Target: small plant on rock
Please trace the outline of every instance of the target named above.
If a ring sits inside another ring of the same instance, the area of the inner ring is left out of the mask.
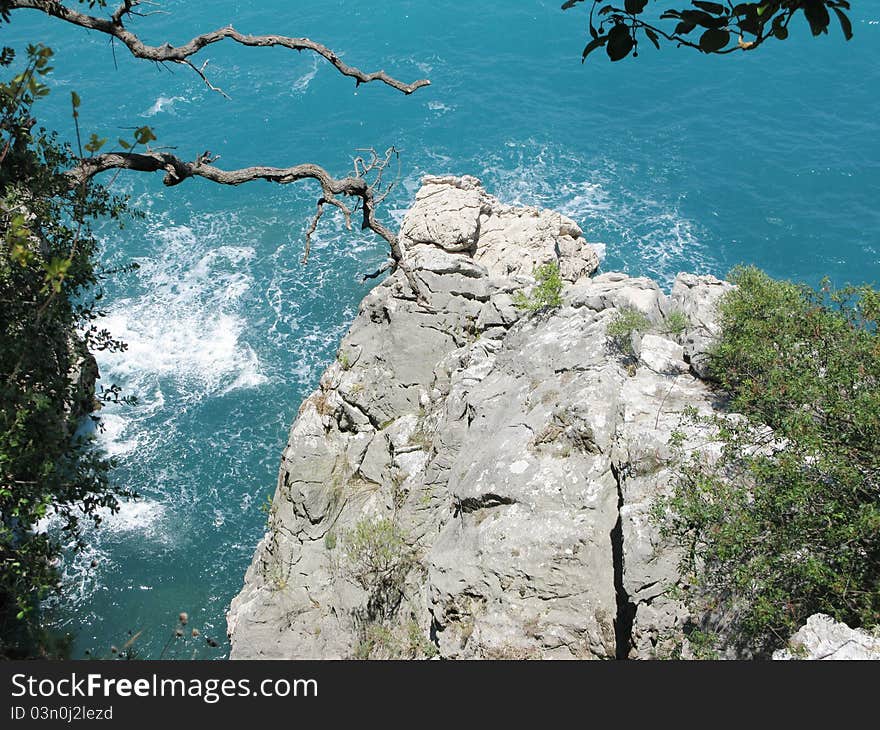
[[[364,627],[359,641],[354,650],[354,658],[358,660],[381,659],[389,659],[396,658],[399,653],[398,643],[391,629],[379,623],[371,623]]]
[[[389,625],[376,622],[368,623],[360,628],[358,642],[355,646],[353,656],[357,660],[417,659],[431,659],[439,654],[438,648],[426,637],[417,621],[411,619],[403,624]]]
[[[521,291],[515,292],[513,296],[514,306],[521,310],[532,312],[560,307],[563,303],[561,294],[563,285],[559,265],[555,262],[538,266],[533,272],[536,283],[529,295]]]
[[[607,327],[606,333],[612,348],[618,352],[631,357],[635,354],[632,342],[633,334],[642,334],[650,329],[651,323],[647,316],[633,307],[620,307]]]
[[[389,518],[374,519],[364,518],[342,536],[343,559],[342,566],[348,578],[369,594],[367,609],[368,616],[376,618],[387,617],[394,613],[402,598],[406,575],[415,563],[415,551],[406,534],[394,520]]]
[[[673,310],[667,315],[663,325],[662,331],[664,334],[679,335],[683,333],[690,325],[690,321],[687,315],[683,312],[679,310]]]

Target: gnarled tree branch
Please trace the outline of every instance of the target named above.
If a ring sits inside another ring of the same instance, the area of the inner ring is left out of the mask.
[[[390,245],[391,261],[363,280],[373,278],[386,271],[401,268],[417,298],[423,299],[420,287],[405,259],[403,249],[397,236],[376,218],[376,206],[387,194],[387,188],[380,185],[382,172],[397,152],[393,147],[382,156],[371,150],[371,161],[365,164],[359,156],[355,175],[338,179],[316,164],[306,163],[285,168],[258,166],[229,170],[222,169],[212,164],[217,159],[208,152],[202,153],[191,163],[165,151],[125,152],[110,152],[82,159],[78,165],[66,173],[71,188],[83,186],[95,176],[111,170],[127,170],[164,173],[163,183],[167,186],[175,186],[190,178],[199,177],[219,184],[235,186],[258,180],[281,184],[289,184],[304,180],[314,180],[321,186],[322,194],[318,202],[317,212],[306,234],[306,248],[303,261],[308,257],[311,236],[314,232],[323,212],[323,205],[330,204],[340,209],[350,231],[352,216],[360,210],[362,217],[361,230],[368,229],[379,235]],[[340,198],[355,198],[356,206],[350,206]],[[372,172],[375,179],[369,180],[364,172]]]
[[[164,151],[111,152],[82,159],[78,166],[67,172],[71,187],[80,186],[102,172],[124,169],[142,172],[164,172],[163,182],[167,186],[175,186],[190,178],[199,177],[219,184],[236,186],[259,179],[279,184],[288,184],[310,179],[318,182],[322,190],[322,205],[327,202],[341,209],[349,225],[354,209],[342,202],[338,196],[357,198],[362,215],[362,229],[370,229],[388,242],[394,260],[398,263],[404,258],[397,237],[375,217],[374,186],[364,177],[351,175],[337,180],[319,165],[306,163],[285,168],[258,166],[229,170],[222,169],[212,164],[216,159],[206,152],[189,162]]]
[[[383,83],[407,95],[431,83],[428,79],[423,79],[407,84],[390,76],[383,70],[368,73],[347,64],[331,49],[310,39],[275,35],[245,35],[234,29],[231,25],[195,37],[183,45],[173,46],[167,43],[160,46],[150,46],[123,25],[123,18],[134,13],[134,8],[142,4],[142,0],[127,0],[114,11],[110,18],[102,18],[82,13],[55,0],[7,0],[7,10],[29,9],[38,11],[80,27],[104,33],[122,42],[135,57],[160,63],[171,62],[189,66],[195,70],[205,82],[204,67],[199,68],[189,59],[207,46],[228,39],[243,45],[253,47],[282,47],[298,51],[310,51],[322,56],[343,75],[355,79],[357,85],[377,81]],[[220,90],[208,84],[214,90]]]
[[[707,54],[723,55],[741,51],[753,51],[772,37],[782,41],[789,37],[788,27],[795,14],[802,11],[814,37],[828,32],[832,12],[836,15],[845,39],[850,40],[853,35],[852,22],[847,13],[850,9],[850,0],[766,0],[740,3],[703,0],[689,0],[690,7],[664,10],[659,16],[659,21],[675,20],[669,31],[646,19],[653,17],[648,10],[649,0],[626,0],[622,3],[609,3],[605,0],[591,0],[588,23],[590,38],[582,54],[584,59],[596,50],[604,47],[611,61],[619,61],[631,55],[637,57],[640,38],[645,36],[659,51],[662,39]],[[588,0],[566,0],[562,6],[563,11],[573,8]]]
[[[207,151],[190,162],[164,151],[156,150],[113,152],[84,157],[80,148],[80,163],[66,173],[71,188],[83,187],[95,176],[110,170],[128,170],[164,173],[164,185],[173,186],[193,177],[200,177],[215,183],[234,186],[260,179],[280,184],[286,184],[310,179],[318,182],[322,191],[315,214],[307,231],[303,263],[308,258],[312,237],[323,214],[325,205],[331,205],[341,210],[347,229],[351,229],[352,216],[360,211],[362,218],[361,229],[371,229],[390,245],[391,260],[374,275],[389,269],[402,268],[416,296],[421,299],[420,289],[406,262],[398,237],[376,218],[376,209],[395,184],[382,182],[385,169],[398,154],[393,146],[382,156],[371,150],[359,150],[370,154],[354,158],[354,174],[337,180],[320,166],[308,163],[285,168],[256,166],[226,171],[212,164],[217,160]],[[429,83],[426,79],[407,84],[389,76],[383,71],[367,73],[344,63],[333,50],[309,39],[274,35],[243,35],[230,26],[199,35],[182,45],[149,46],[124,26],[124,19],[130,16],[146,15],[137,8],[154,4],[148,0],[123,0],[107,19],[80,12],[56,0],[1,0],[5,20],[8,10],[31,9],[80,27],[101,32],[123,43],[135,57],[160,63],[171,62],[190,66],[212,90],[223,92],[211,84],[204,72],[207,61],[198,67],[190,59],[207,46],[228,39],[249,47],[278,46],[299,51],[307,50],[322,56],[343,75],[354,78],[357,84],[379,81],[408,95]],[[102,8],[108,4],[103,0],[95,0]],[[346,199],[356,199],[353,206]]]

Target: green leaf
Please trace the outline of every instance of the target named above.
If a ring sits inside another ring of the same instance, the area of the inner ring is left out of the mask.
[[[837,16],[842,30],[846,40],[848,41],[853,38],[852,24],[847,15],[837,6],[831,6]]]
[[[646,36],[650,39],[654,46],[659,50],[660,48],[659,38],[656,32],[647,26],[646,28],[644,28]]]
[[[727,17],[714,17],[708,13],[698,10],[686,10],[681,12],[681,16],[682,20],[696,24],[706,28],[720,28],[726,25]]]
[[[730,38],[730,33],[724,30],[711,28],[705,31],[702,35],[699,42],[700,49],[706,53],[710,53],[717,52],[724,48],[728,45]]]
[[[151,128],[146,126],[136,129],[134,135],[135,139],[138,144],[145,145],[157,139]]]
[[[774,36],[780,40],[784,40],[789,36],[788,30],[785,24],[785,16],[779,14],[773,21],[771,32]]]
[[[79,108],[81,103],[81,99],[77,93],[78,92],[72,91],[71,96],[72,105],[75,110]]]
[[[93,154],[99,151],[104,145],[107,141],[107,138],[100,138],[93,132],[90,137],[89,141],[85,146],[85,150]]]
[[[647,4],[647,0],[626,0],[624,5],[626,12],[635,15],[641,13],[644,9]]]
[[[823,3],[819,2],[804,5],[803,11],[810,25],[811,31],[815,37],[827,31],[828,26],[830,22],[830,17],[827,9]]]
[[[626,57],[632,50],[635,44],[629,29],[627,26],[621,23],[614,26],[609,32],[606,47],[606,51],[611,61],[619,61]]]
[[[585,60],[588,55],[598,48],[604,46],[606,42],[608,37],[607,35],[603,35],[591,40],[584,49],[582,56],[582,60]]]

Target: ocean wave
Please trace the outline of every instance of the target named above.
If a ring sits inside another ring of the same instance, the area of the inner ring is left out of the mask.
[[[197,400],[221,391],[254,387],[266,382],[257,353],[245,339],[248,326],[242,301],[255,282],[249,267],[255,256],[253,247],[246,245],[218,245],[218,235],[230,232],[213,230],[201,231],[189,225],[164,225],[154,222],[149,230],[156,242],[155,253],[139,259],[138,284],[135,294],[114,301],[98,324],[128,345],[125,352],[99,354],[99,368],[112,380],[119,381],[139,397],[149,399],[162,390],[160,384],[167,381],[188,400]]]
[[[158,527],[165,514],[166,505],[158,501],[147,499],[127,499],[120,502],[116,511],[103,507],[94,512],[100,519],[100,532],[119,535],[135,532],[144,537],[158,537],[164,540],[169,534]],[[35,526],[35,531],[44,533],[60,529],[63,524],[57,513],[50,513],[41,519]],[[81,526],[89,531],[89,520],[81,520]]]
[[[488,191],[506,203],[518,205],[532,205],[556,210],[570,217],[582,227],[587,242],[595,243],[603,263],[636,275],[648,275],[669,286],[679,270],[710,270],[715,261],[702,241],[702,226],[681,212],[681,201],[672,194],[667,198],[658,197],[655,183],[641,190],[623,181],[628,178],[609,160],[585,160],[562,146],[542,144],[532,140],[509,140],[502,151],[483,159],[478,174]]]
[[[97,530],[88,522],[82,522],[86,538],[79,550],[74,550],[72,541],[67,545],[60,567],[62,588],[62,594],[52,596],[45,601],[44,608],[50,613],[62,606],[77,606],[78,621],[68,619],[57,623],[58,627],[77,628],[97,618],[91,615],[91,604],[96,594],[107,589],[107,576],[119,570],[114,555],[114,545],[123,542],[137,541],[143,548],[147,542],[163,548],[174,543],[175,533],[167,524],[167,506],[157,500],[128,500],[120,503],[118,512],[104,508],[97,510],[102,522]],[[38,527],[45,530],[58,530],[61,526],[56,514],[43,519]],[[139,586],[140,590],[149,589],[149,586]]]

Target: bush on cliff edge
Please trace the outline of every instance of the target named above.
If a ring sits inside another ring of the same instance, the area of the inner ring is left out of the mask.
[[[121,218],[126,201],[93,184],[72,187],[64,172],[77,160],[77,154],[36,123],[32,106],[50,91],[43,78],[51,71],[52,50],[41,46],[29,46],[23,70],[0,82],[0,658],[55,655],[56,651],[40,624],[39,601],[58,590],[63,545],[83,546],[83,528],[118,508],[119,500],[131,493],[108,479],[112,462],[95,448],[90,437],[77,432],[77,419],[93,400],[90,382],[79,386],[76,370],[88,367],[88,351],[125,349],[97,324],[101,282],[111,274],[98,264],[98,242],[91,227],[96,221]],[[0,67],[9,67],[15,58],[10,48],[0,52]],[[106,402],[121,398],[113,386],[96,395]],[[53,517],[56,529],[48,531],[37,527],[46,517]]]
[[[693,455],[682,461],[672,496],[656,505],[665,531],[684,545],[683,576],[694,578],[701,609],[732,621],[733,639],[752,650],[765,651],[781,645],[811,614],[822,611],[855,627],[877,625],[880,610],[880,292],[868,286],[834,289],[825,281],[820,290],[774,280],[755,268],[738,268],[730,275],[737,288],[723,298],[720,308],[722,335],[711,356],[711,370],[729,401],[729,411],[744,415],[745,419],[713,418],[722,453],[716,461]]]

